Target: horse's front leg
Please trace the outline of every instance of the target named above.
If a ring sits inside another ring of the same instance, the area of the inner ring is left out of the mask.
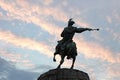
[[[55,56],[58,54],[59,54],[59,45],[58,43],[55,49],[54,58],[53,56],[53,61],[56,62]]]
[[[57,55],[54,53],[53,61],[56,62],[55,56]]]
[[[65,56],[61,56],[61,60],[60,63],[57,68],[58,70],[60,68],[64,61]]]
[[[76,58],[76,55],[75,57],[74,55],[72,64],[71,69],[73,69]]]

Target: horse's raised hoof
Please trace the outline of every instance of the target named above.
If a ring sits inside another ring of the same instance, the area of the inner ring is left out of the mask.
[[[53,61],[56,62],[56,59],[54,57]]]

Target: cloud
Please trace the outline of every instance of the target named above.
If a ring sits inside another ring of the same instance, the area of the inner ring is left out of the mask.
[[[112,13],[112,20],[113,18],[116,22],[117,23],[119,24],[120,20],[120,13],[119,15],[120,11],[116,9],[116,11],[115,9]]]
[[[46,17],[53,16],[56,20],[61,21],[65,21],[69,18],[67,18],[67,14],[61,10],[57,8],[49,7],[44,7],[43,5],[43,7],[36,5],[32,5],[28,2],[23,0],[19,2],[19,0],[15,3],[16,2],[12,3],[7,1],[2,0],[0,3],[3,10],[4,9],[7,13],[7,17],[8,17],[13,20],[14,19],[22,20],[23,21],[31,23],[29,22],[31,22],[37,25],[39,25],[39,27],[40,27],[44,30],[55,36],[59,35],[60,33],[58,32],[63,30],[62,29],[54,24],[51,23],[45,19]],[[46,55],[48,51],[49,52],[48,54],[52,53],[51,52],[49,48],[48,50],[49,46],[48,48],[47,44],[45,48],[44,46],[44,50],[43,47],[40,47],[44,45],[45,46],[45,44],[34,41],[30,39],[25,39],[25,40],[19,37],[17,37],[14,35],[8,32],[2,32],[1,35],[1,39],[13,44],[17,46],[24,47],[34,50],[45,52],[47,49]],[[89,24],[86,23],[82,23],[79,21],[78,20],[78,24],[87,25]],[[28,43],[29,41],[30,43],[30,44]],[[46,16],[45,18],[43,17]],[[13,40],[10,40],[11,39]]]
[[[7,31],[5,32],[6,31],[1,31],[0,34],[0,40],[2,40],[6,42],[10,43],[16,46],[18,46],[22,48],[25,48],[37,51],[39,51],[39,52],[48,56],[52,56],[50,55],[53,54],[53,51],[52,51],[50,46],[41,42],[37,42],[33,40],[26,38],[18,37],[13,34],[12,33]],[[80,39],[76,39],[75,41],[77,42],[78,52],[79,52],[85,55],[86,57],[91,58],[97,58],[103,60],[105,60],[109,62],[117,62],[118,60],[118,58],[114,58],[112,54],[113,54],[110,50],[104,47],[97,44],[98,43],[88,42],[87,41]],[[117,57],[119,56],[114,56]]]
[[[40,2],[42,2],[42,3],[46,5],[50,5],[53,1],[54,0],[45,0]]]
[[[106,70],[109,75],[105,75],[110,77],[107,77],[112,80],[113,79],[119,79],[120,77],[120,67],[119,69],[120,65],[120,64],[110,64],[107,68]]]
[[[63,30],[62,29],[54,23],[51,23],[49,20],[49,19],[51,16],[57,21],[65,22],[68,21],[68,20],[70,13],[68,13],[57,7],[53,7],[49,6],[50,7],[33,4],[24,0],[17,0],[16,2],[12,2],[1,0],[0,4],[2,9],[6,11],[7,13],[7,17],[8,17],[12,20],[16,19],[24,21],[24,22],[33,23],[37,25],[44,30],[48,32],[52,35],[56,36],[60,33],[58,32]],[[88,42],[84,40],[77,39],[76,42],[79,44],[76,44],[81,46],[78,46],[78,51],[83,54],[88,58],[98,58],[102,60],[105,60],[111,62],[116,62],[116,59],[112,56],[113,52],[112,52],[108,49],[103,46],[102,46],[99,44],[91,42]],[[20,47],[29,49],[38,51],[49,56],[50,56],[51,52],[52,53],[50,48],[51,47],[46,44],[40,43],[42,42],[37,42],[33,40],[26,38],[18,37],[13,34],[12,34],[9,32],[1,32],[2,36],[1,35],[1,40],[3,40],[7,42],[11,43],[17,46],[21,46]],[[80,25],[84,27],[89,27],[90,25],[91,24],[84,22],[81,18],[80,20],[76,20],[77,24]],[[120,17],[119,16],[117,13],[115,17],[119,22],[119,18],[116,17],[116,16]],[[109,22],[111,22],[110,19],[112,18],[107,17]],[[14,40],[9,40],[12,39]],[[44,53],[45,52],[47,53]]]
[[[37,25],[38,25],[43,29],[51,33],[54,33],[53,30],[51,30],[51,26],[52,28],[52,29],[56,29],[57,26],[49,23],[50,22],[46,22],[46,18],[48,17],[49,19],[49,16],[52,16],[58,20],[62,19],[63,20],[64,20],[66,16],[65,13],[64,13],[56,8],[48,7],[46,7],[42,6],[42,7],[39,5],[40,6],[36,5],[31,5],[29,2],[25,1],[21,0],[23,1],[18,2],[19,0],[17,2],[18,4],[5,1],[1,1],[0,4],[3,10],[4,9],[6,12],[7,10],[7,17],[11,18],[12,19],[16,19],[21,20],[27,22],[31,23],[29,22],[31,22]],[[23,5],[24,4],[26,5]]]
[[[0,66],[1,64],[0,69],[0,80],[36,80],[40,73],[38,73],[27,71],[17,69],[14,65],[14,64],[7,61],[1,58],[0,59]]]
[[[118,34],[120,34],[119,30],[120,28],[117,26],[118,27],[114,27],[114,29],[108,28],[105,30],[108,31],[108,32],[112,38],[112,40],[116,40],[114,41],[119,42],[120,45],[120,35]]]
[[[92,26],[88,23],[84,22],[84,21],[79,19],[79,20],[76,21],[76,22],[79,26],[86,27],[90,27]]]
[[[112,62],[112,63],[116,62],[120,62],[116,59],[119,57],[115,56],[117,57],[113,57],[113,53],[108,49],[94,42],[88,42],[83,39],[79,39],[81,38],[75,40],[77,44],[78,50],[78,52],[83,54],[88,58],[96,58],[100,59],[104,61]]]
[[[11,53],[4,50],[0,49],[0,56],[5,59],[13,63],[17,64],[21,64],[25,67],[27,67],[31,68],[35,66],[32,62],[31,64],[31,61],[25,58],[28,58],[24,56],[24,55],[16,53]]]
[[[117,8],[113,10],[112,11],[112,12],[106,16],[107,22],[111,24],[114,24],[115,26],[118,25],[116,26],[120,25],[120,14],[119,16],[120,12]]]
[[[2,50],[0,52],[0,56],[1,56],[7,59],[8,60],[9,60],[16,63],[16,62],[20,62],[20,61],[22,57],[22,55],[18,54],[14,54],[8,53]]]
[[[31,3],[24,0],[18,0],[15,2],[13,2],[1,0],[0,4],[2,9],[6,11],[7,15],[7,19],[8,17],[10,21],[10,19],[12,20],[16,19],[24,21],[24,22],[33,23],[37,25],[43,29],[44,30],[48,32],[53,35],[55,34],[59,34],[58,30],[63,30],[59,27],[61,26],[56,25],[56,23],[51,23],[51,21],[49,20],[51,17],[51,16],[53,17],[55,21],[60,21],[64,22],[68,21],[69,17],[67,16],[70,14],[64,11],[58,7],[45,6],[41,6],[37,4],[36,6],[34,3],[34,5]],[[88,26],[90,25],[82,20],[77,20],[78,24],[78,25],[83,26]]]
[[[107,18],[108,23],[112,23],[112,20],[110,16],[105,17]]]
[[[28,49],[37,51],[43,54],[45,54],[49,56],[51,56],[52,52],[49,46],[41,42],[37,42],[28,38],[25,38],[19,37],[15,35],[8,31],[0,31],[0,40],[2,40],[8,43],[10,43],[16,46],[20,46],[19,47]]]

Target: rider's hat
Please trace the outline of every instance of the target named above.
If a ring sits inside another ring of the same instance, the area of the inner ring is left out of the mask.
[[[71,19],[73,18],[70,18],[68,22],[68,26],[71,26],[76,23]]]

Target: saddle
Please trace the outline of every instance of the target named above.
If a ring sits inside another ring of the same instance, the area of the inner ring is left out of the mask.
[[[69,59],[76,55],[77,55],[76,46],[75,42],[72,41],[74,40],[70,40],[68,41],[67,41],[63,43],[62,41],[58,41],[58,44],[56,48],[57,48],[56,51],[57,52],[61,55],[66,55],[67,57],[67,59]]]

